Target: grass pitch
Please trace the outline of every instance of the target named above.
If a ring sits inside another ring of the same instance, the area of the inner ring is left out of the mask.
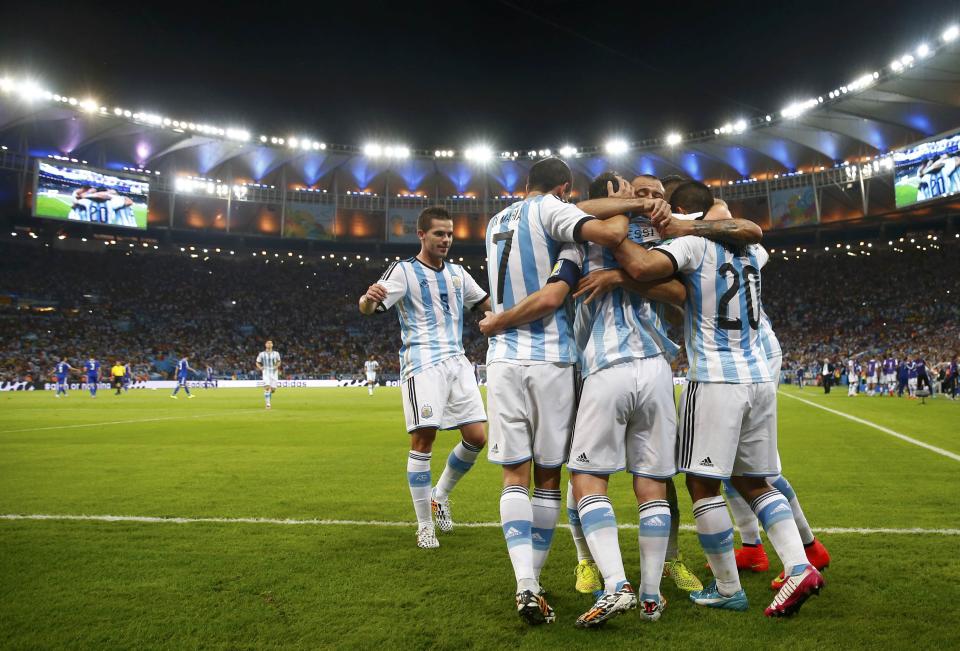
[[[439,550],[417,550],[404,468],[407,448],[398,389],[379,389],[372,399],[363,388],[279,390],[268,413],[259,390],[196,390],[197,399],[170,400],[166,391],[140,390],[118,397],[102,390],[95,400],[77,390],[64,400],[43,392],[0,394],[0,513],[410,522],[409,526],[216,522],[139,522],[0,520],[0,636],[6,648],[185,648],[371,648],[578,648],[645,643],[672,647],[767,648],[960,646],[955,607],[960,537],[946,533],[819,533],[833,556],[825,591],[791,620],[769,621],[761,613],[773,595],[766,587],[775,572],[742,575],[752,608],[744,614],[698,609],[666,580],[662,586],[669,605],[661,621],[651,625],[628,613],[596,631],[574,630],[573,619],[590,606],[590,599],[572,591],[575,552],[567,531],[559,530],[542,580],[558,613],[558,624],[532,629],[523,626],[512,609],[513,576],[499,527],[462,527],[442,538]],[[783,466],[814,528],[960,529],[960,500],[954,490],[960,462],[785,396],[779,401]],[[956,425],[960,403],[857,397],[784,387],[782,391],[875,423],[951,453],[960,454]],[[454,516],[460,522],[495,523],[498,519],[499,469],[481,459],[454,493]],[[626,475],[611,480],[611,494],[621,524],[636,524],[635,504]],[[621,544],[630,579],[640,578],[635,529],[622,529]],[[681,531],[682,552],[703,580],[708,576],[694,532]],[[435,480],[456,437],[451,433],[439,436],[432,463]],[[681,485],[684,525],[693,520]]]

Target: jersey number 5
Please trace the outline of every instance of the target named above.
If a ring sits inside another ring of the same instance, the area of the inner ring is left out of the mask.
[[[503,305],[504,286],[510,254],[512,249],[512,243],[514,235],[514,230],[496,233],[492,237],[492,242],[496,243],[503,241],[504,243],[499,262],[498,267],[497,296],[497,304]]]
[[[718,274],[724,278],[729,274],[733,280],[732,284],[721,297],[718,305],[717,326],[722,329],[729,330],[739,330],[743,328],[742,318],[729,318],[728,313],[729,303],[738,295],[740,288],[740,277],[736,269],[731,263],[727,262],[718,268]],[[759,314],[760,278],[759,271],[751,265],[746,265],[741,272],[745,287],[748,321],[751,328],[755,330],[759,329]]]

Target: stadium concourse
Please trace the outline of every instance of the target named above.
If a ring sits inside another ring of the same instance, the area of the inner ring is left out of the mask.
[[[66,251],[62,241],[7,236],[0,250],[0,381],[45,382],[58,359],[67,359],[75,368],[92,355],[108,366],[118,359],[131,364],[136,379],[171,379],[177,357],[189,356],[192,368],[212,367],[219,378],[256,378],[255,359],[265,339],[272,338],[283,355],[285,379],[359,378],[365,360],[373,354],[381,363],[381,379],[397,379],[399,336],[392,314],[365,320],[356,310],[356,298],[380,275],[385,261],[306,259],[287,257],[205,255],[193,257],[187,252],[105,246],[96,240]],[[868,358],[925,359],[929,369],[944,366],[957,355],[960,324],[960,239],[917,235],[919,244],[879,242],[850,252],[845,248],[773,255],[764,276],[764,305],[783,344],[785,376],[790,382],[798,365],[805,369],[808,383],[815,380],[825,357],[838,367],[853,357],[865,363]],[[467,356],[483,365],[487,343],[473,323],[463,328]],[[486,286],[483,258],[465,259],[475,277]],[[685,365],[682,352],[673,369],[678,375]]]

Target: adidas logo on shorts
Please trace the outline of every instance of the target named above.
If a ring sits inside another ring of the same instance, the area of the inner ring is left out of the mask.
[[[498,444],[494,444],[491,451],[493,452],[491,453],[497,454],[499,453],[499,449]]]
[[[711,460],[709,456],[699,462],[699,465],[706,467],[713,467],[714,465]]]
[[[577,462],[582,463],[591,463],[585,454],[586,453],[581,453],[576,459]]]

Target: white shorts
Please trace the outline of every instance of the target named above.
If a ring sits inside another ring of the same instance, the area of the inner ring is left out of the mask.
[[[497,361],[487,367],[487,394],[490,419],[488,438],[488,460],[499,465],[510,465],[524,462],[532,459],[537,466],[551,468],[560,467],[566,460],[576,414],[577,379],[574,366],[569,364],[537,363],[530,365],[520,365]]]
[[[676,451],[677,425],[672,374],[668,363],[662,355],[632,360],[596,371],[584,380],[567,466],[570,470],[589,474],[606,475],[626,469],[632,474],[659,479],[666,479],[676,474]]]
[[[892,384],[896,383],[896,378],[894,374],[882,374],[882,382],[885,384]]]
[[[678,470],[698,476],[718,478],[728,478],[732,476],[774,476],[780,473],[779,457],[777,450],[777,415],[776,388],[773,382],[742,384],[688,382],[683,389],[680,399],[678,458]]]
[[[262,374],[262,381],[265,386],[269,386],[273,388],[277,387],[278,379],[276,371],[270,371],[264,370]]]
[[[367,372],[366,375],[366,380],[369,384],[370,383],[376,382],[377,373],[375,372]]]
[[[470,363],[464,356],[460,355],[445,360],[418,373],[404,381],[402,389],[403,407],[408,432],[424,428],[453,429],[472,423],[487,421],[482,398]]]
[[[915,389],[918,385],[918,378],[914,377],[912,378],[908,378],[907,383],[908,388]]]

